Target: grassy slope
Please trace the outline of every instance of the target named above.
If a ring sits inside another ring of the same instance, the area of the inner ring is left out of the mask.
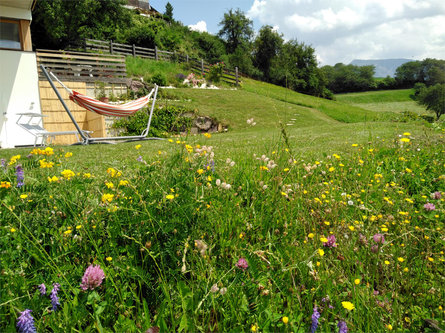
[[[338,101],[369,110],[377,112],[393,112],[398,113],[406,111],[414,112],[419,114],[423,114],[427,113],[426,109],[418,104],[409,97],[413,93],[413,89],[403,89],[401,90],[394,90],[378,91],[355,93],[343,94],[335,95]]]

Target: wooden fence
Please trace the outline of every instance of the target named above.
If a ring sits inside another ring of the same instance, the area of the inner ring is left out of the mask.
[[[126,76],[126,70],[125,57],[122,55],[110,55],[81,52],[46,50],[38,49],[36,53],[39,73],[39,78],[45,78],[43,73],[40,68],[41,64],[54,73],[57,77],[63,81],[97,82],[98,81],[110,83],[125,83],[127,79]]]
[[[90,50],[92,51],[106,53],[113,55],[130,56],[153,59],[156,60],[169,61],[183,63],[189,63],[194,72],[201,74],[203,76],[209,72],[210,64],[206,63],[203,59],[192,58],[187,55],[179,53],[160,50],[156,47],[153,49],[141,47],[133,45],[115,43],[112,41],[103,41],[90,39],[86,39],[83,46],[86,51]],[[222,80],[230,84],[239,85],[240,75],[236,66],[235,70],[224,69],[223,73]]]

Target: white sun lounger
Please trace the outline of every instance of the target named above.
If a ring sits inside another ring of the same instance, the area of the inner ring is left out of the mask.
[[[42,127],[42,118],[48,116],[37,113],[26,112],[28,113],[18,113],[17,125],[24,129],[35,137],[34,146],[35,147],[39,138],[41,138],[41,142],[40,145],[45,145],[49,144],[54,140],[56,136],[65,135],[76,135],[77,141],[80,142],[79,131],[66,131],[50,132]],[[89,131],[81,130],[87,137],[93,131]]]

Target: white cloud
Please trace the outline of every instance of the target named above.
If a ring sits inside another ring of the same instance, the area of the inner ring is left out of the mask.
[[[207,25],[205,21],[200,21],[193,25],[189,25],[190,30],[195,31],[203,32],[207,32]]]
[[[445,0],[363,0],[359,1],[333,0],[255,0],[247,14],[252,19],[256,20],[262,25],[267,24],[278,28],[286,40],[294,38],[315,48],[319,60],[324,64],[332,65],[338,62],[348,63],[354,59],[372,59],[395,58],[423,59],[428,57],[445,59],[445,30],[442,25],[445,20]]]

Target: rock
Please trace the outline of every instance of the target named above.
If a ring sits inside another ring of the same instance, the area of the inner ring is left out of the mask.
[[[129,87],[131,90],[136,92],[141,89],[144,88],[144,83],[143,83],[139,81],[132,80],[130,83]]]
[[[213,123],[212,119],[208,117],[198,117],[194,122],[194,126],[196,126],[199,130],[203,131],[207,131],[212,127]]]

